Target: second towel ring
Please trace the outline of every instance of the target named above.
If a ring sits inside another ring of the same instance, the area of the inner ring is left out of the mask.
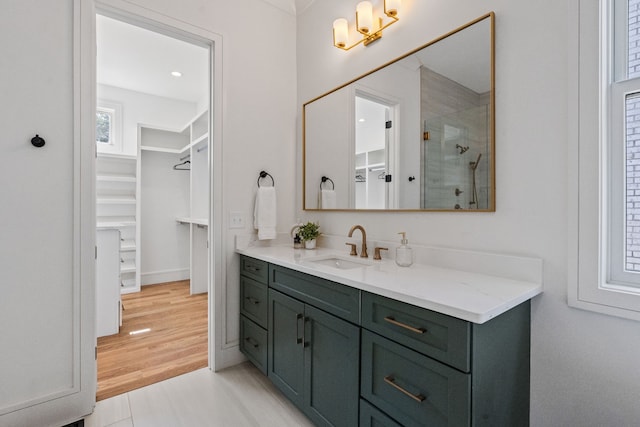
[[[260,179],[266,178],[267,176],[271,178],[273,188],[274,186],[275,188],[275,182],[273,178],[270,174],[265,171],[261,171],[258,178],[257,183],[258,187],[260,187]]]
[[[325,176],[323,176],[322,175],[321,180],[319,187],[321,191],[322,189],[322,184],[326,182],[326,181],[330,181],[332,185],[332,190],[335,190],[335,185],[333,181],[329,178]]]

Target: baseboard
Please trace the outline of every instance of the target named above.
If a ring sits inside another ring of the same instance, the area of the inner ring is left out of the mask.
[[[248,359],[239,351],[239,346],[235,346],[233,347],[221,349],[218,353],[215,362],[216,367],[212,370],[217,371],[242,363]]]
[[[142,286],[154,284],[170,282],[174,281],[187,280],[190,278],[190,272],[188,268],[183,269],[166,270],[151,272],[141,273],[141,284]]]

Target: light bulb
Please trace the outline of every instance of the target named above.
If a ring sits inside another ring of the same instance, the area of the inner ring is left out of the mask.
[[[397,16],[399,10],[401,5],[401,0],[385,0],[384,3],[385,14],[389,16],[393,16],[393,17]]]
[[[343,18],[339,18],[334,21],[333,26],[334,45],[343,49],[346,45],[348,40],[348,24],[347,20]]]
[[[373,11],[372,4],[368,1],[363,1],[357,4],[356,13],[357,29],[362,33],[368,34],[372,31],[373,17]]]

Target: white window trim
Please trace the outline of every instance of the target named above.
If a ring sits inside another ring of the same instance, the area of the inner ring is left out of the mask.
[[[113,153],[121,153],[123,150],[123,117],[122,113],[123,109],[122,104],[114,101],[98,99],[97,104],[97,111],[103,110],[104,111],[113,112],[111,127],[110,143],[96,143],[98,152]]]
[[[609,70],[608,65],[600,62],[600,50],[606,47],[600,34],[600,21],[608,11],[608,0],[572,0],[569,4],[569,54],[568,75],[569,109],[568,114],[569,122],[568,179],[569,183],[568,202],[569,213],[568,218],[568,304],[573,307],[640,321],[640,294],[628,288],[609,284],[606,261],[608,256],[603,251],[608,240],[606,231],[608,224],[606,205],[609,196],[605,181],[601,177],[607,173],[608,152],[604,142],[607,136],[606,120],[601,119],[609,113],[602,101],[607,95],[603,90]]]

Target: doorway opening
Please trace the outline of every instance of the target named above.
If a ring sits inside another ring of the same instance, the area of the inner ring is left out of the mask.
[[[394,140],[392,131],[395,113],[394,104],[378,97],[358,90],[355,96],[355,190],[355,209],[387,209],[393,205],[393,186],[392,188],[394,150],[393,145]]]
[[[98,401],[116,395],[209,365],[209,306],[212,278],[209,223],[211,210],[212,75],[212,45],[174,30],[105,11],[99,11],[96,20],[97,59],[96,166],[97,287],[98,373]]]

